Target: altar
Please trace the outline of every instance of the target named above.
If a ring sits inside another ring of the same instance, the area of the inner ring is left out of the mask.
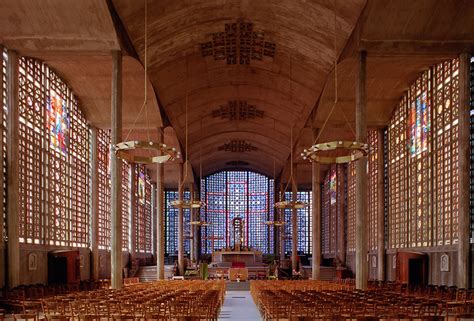
[[[258,251],[252,251],[254,250],[246,251],[233,251],[217,250],[212,253],[212,261],[221,263],[228,262],[241,262],[247,265],[251,265],[257,263],[262,263],[262,253]]]

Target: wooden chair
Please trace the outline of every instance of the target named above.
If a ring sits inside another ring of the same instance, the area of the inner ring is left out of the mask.
[[[38,319],[38,318],[37,314],[13,314],[13,319],[16,321],[20,320],[29,321],[37,321]]]
[[[81,321],[101,321],[101,316],[99,315],[94,315],[88,314],[86,315],[81,315],[77,316],[78,320]]]
[[[117,321],[134,321],[140,319],[133,315],[113,315],[112,318],[112,320]]]
[[[69,321],[73,319],[71,316],[62,315],[58,314],[45,314],[45,320],[48,321]]]

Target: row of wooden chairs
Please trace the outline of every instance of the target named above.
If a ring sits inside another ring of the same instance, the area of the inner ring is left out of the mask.
[[[198,320],[216,320],[224,299],[225,282],[200,281],[194,280],[192,281],[160,281],[143,284],[133,284],[119,290],[105,289],[94,291],[87,291],[47,298],[41,301],[41,312],[46,316],[57,318],[61,317],[68,320],[83,320],[87,317],[94,321],[96,316],[102,320],[169,320],[173,318],[192,318]]]
[[[306,280],[304,281],[257,281],[251,283],[251,293],[261,313],[265,320],[291,320],[295,319],[308,320],[336,319],[341,320],[358,319],[406,319],[437,320],[450,317],[456,318],[469,315],[473,302],[464,300],[461,304],[457,305],[458,310],[454,311],[449,310],[448,302],[435,298],[427,296],[422,297],[409,295],[405,295],[380,289],[372,289],[368,291],[355,290],[351,285],[340,288],[341,284]]]

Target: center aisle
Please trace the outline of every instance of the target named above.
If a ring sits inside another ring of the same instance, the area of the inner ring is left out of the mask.
[[[225,295],[224,303],[221,310],[218,320],[226,321],[231,320],[239,321],[252,320],[258,321],[262,319],[249,291],[227,291]]]

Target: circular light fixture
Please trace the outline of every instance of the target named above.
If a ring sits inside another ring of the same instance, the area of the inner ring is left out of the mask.
[[[191,225],[202,226],[207,226],[211,225],[211,223],[206,221],[191,221],[190,223]]]
[[[114,146],[115,155],[119,158],[130,164],[131,163],[145,164],[160,163],[164,163],[168,161],[180,158],[180,153],[173,147],[169,147],[165,144],[156,142],[148,141],[128,141],[124,142],[120,142]],[[148,156],[138,155],[134,155],[133,151],[141,151],[154,152],[158,154],[164,154],[162,155]]]
[[[324,164],[339,164],[348,163],[359,159],[368,155],[368,144],[354,141],[333,141],[330,142],[315,144],[309,148],[304,150],[301,155],[303,159],[309,159],[310,162],[318,162]],[[320,153],[334,150],[346,150],[348,154],[341,156],[321,156]]]
[[[285,222],[283,221],[267,221],[263,222],[265,225],[272,226],[281,226],[285,225]]]
[[[197,209],[203,207],[207,206],[206,205],[204,202],[196,200],[195,201],[183,200],[173,200],[175,201],[171,201],[171,205],[176,208],[193,209]]]
[[[308,203],[301,201],[281,201],[274,204],[277,209],[302,209],[307,207],[308,205]]]

